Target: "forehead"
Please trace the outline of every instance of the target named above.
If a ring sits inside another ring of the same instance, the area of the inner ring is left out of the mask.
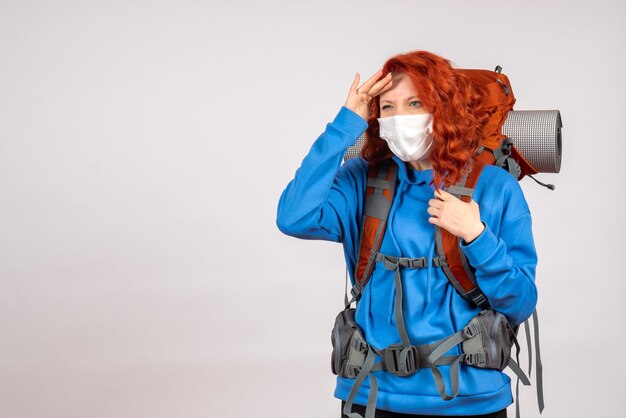
[[[391,89],[385,92],[380,95],[380,101],[387,100],[393,101],[405,99],[414,96],[418,96],[418,93],[416,89],[410,79],[406,74],[402,73],[392,73],[393,85]]]

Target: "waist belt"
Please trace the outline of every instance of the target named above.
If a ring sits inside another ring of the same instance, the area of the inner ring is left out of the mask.
[[[346,356],[337,374],[344,377],[356,379],[345,403],[343,413],[350,418],[363,418],[358,412],[352,412],[352,405],[358,391],[366,377],[370,376],[370,389],[365,418],[374,418],[378,384],[373,372],[383,370],[402,377],[412,375],[421,368],[430,368],[438,391],[443,400],[453,400],[459,393],[459,365],[464,364],[482,368],[495,368],[502,370],[508,366],[526,386],[531,384],[528,378],[515,361],[510,356],[510,344],[506,347],[498,347],[505,350],[499,354],[484,348],[485,343],[491,347],[495,346],[487,329],[493,329],[494,322],[510,327],[503,315],[490,309],[483,310],[476,316],[461,330],[434,343],[423,345],[412,345],[409,340],[402,315],[402,286],[399,268],[425,268],[428,264],[428,258],[407,258],[387,256],[377,252],[371,255],[386,268],[394,271],[394,285],[396,289],[394,312],[399,333],[402,342],[390,345],[383,349],[377,349],[366,342],[360,329],[353,318],[355,309],[348,309],[351,301],[346,304],[346,309],[341,313],[342,319],[341,324],[336,320],[335,327],[352,327],[353,332],[345,348],[336,347],[339,356]],[[444,380],[438,366],[450,365],[451,394],[447,394]],[[443,355],[460,343],[461,355]],[[445,264],[445,260],[438,257],[433,260],[433,265],[440,266]],[[519,346],[512,330],[508,336],[513,340],[519,352]],[[375,362],[376,355],[381,357],[383,361]],[[334,329],[332,334],[339,336],[339,332]]]

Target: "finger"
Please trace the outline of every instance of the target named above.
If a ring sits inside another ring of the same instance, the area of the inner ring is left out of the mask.
[[[457,199],[456,196],[455,196],[443,189],[440,189],[439,192],[439,197],[440,199],[445,201],[453,199]]]
[[[371,87],[367,94],[373,97],[383,93],[383,92],[387,91],[393,87],[392,77],[390,72],[387,75]]]
[[[443,207],[443,203],[441,200],[437,199],[431,199],[428,201],[429,205],[429,206],[439,208]]]
[[[441,224],[438,218],[432,217],[431,216],[428,220],[428,222],[437,226],[441,227]]]
[[[363,93],[364,92],[368,92],[372,85],[377,81],[381,73],[382,75],[382,70],[378,70],[376,73],[360,86],[358,90]]]
[[[427,213],[435,217],[439,218],[440,216],[441,210],[438,208],[433,207],[429,207],[427,210]]]
[[[442,201],[444,201],[446,197],[443,193],[445,193],[446,192],[441,189],[439,190],[435,190],[434,195],[436,198]]]
[[[394,85],[392,80],[390,80],[389,83],[384,86],[381,90],[376,93],[376,95],[381,95],[381,94],[386,92],[390,90]]]
[[[356,93],[358,84],[360,80],[360,75],[357,71],[356,74],[352,84],[350,88],[350,91]]]

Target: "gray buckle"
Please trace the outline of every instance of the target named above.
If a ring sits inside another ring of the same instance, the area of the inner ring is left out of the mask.
[[[474,323],[473,322],[469,324],[463,329],[463,333],[465,337],[470,338],[474,337],[475,335],[479,334],[480,330],[478,326]]]
[[[416,268],[423,268],[427,267],[428,263],[428,261],[425,257],[421,257],[419,258],[407,259],[407,267],[415,269]]]
[[[436,267],[448,267],[446,256],[445,255],[443,256],[438,256],[433,258],[433,266]]]
[[[358,301],[359,300],[361,296],[360,285],[357,283],[351,288],[350,292],[353,297]]]
[[[400,358],[400,354],[404,347],[402,343],[397,343],[389,346],[384,349],[383,363],[386,370],[397,376],[408,376],[414,374],[419,368],[419,355],[416,347],[412,345],[407,353],[406,363],[400,364],[399,360]]]
[[[486,357],[484,353],[464,353],[464,363],[465,363],[469,365],[477,365],[484,364],[486,361]]]
[[[345,365],[343,370],[341,374],[341,376],[348,378],[356,378],[359,374],[361,370],[361,366],[349,366]]]

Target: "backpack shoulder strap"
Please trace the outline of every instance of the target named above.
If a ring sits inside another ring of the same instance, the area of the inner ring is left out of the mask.
[[[378,163],[370,163],[369,167],[359,241],[354,287],[351,292],[354,298],[359,299],[362,290],[367,283],[371,274],[375,260],[375,255],[380,249],[386,226],[388,216],[394,199],[398,167],[391,159]]]
[[[435,242],[440,261],[440,265],[452,285],[459,293],[464,298],[482,309],[486,309],[490,306],[488,300],[477,284],[473,269],[459,245],[459,238],[445,229],[435,225]],[[478,159],[474,159],[471,171],[465,174],[455,185],[445,188],[446,191],[465,202],[469,202],[485,163]]]

